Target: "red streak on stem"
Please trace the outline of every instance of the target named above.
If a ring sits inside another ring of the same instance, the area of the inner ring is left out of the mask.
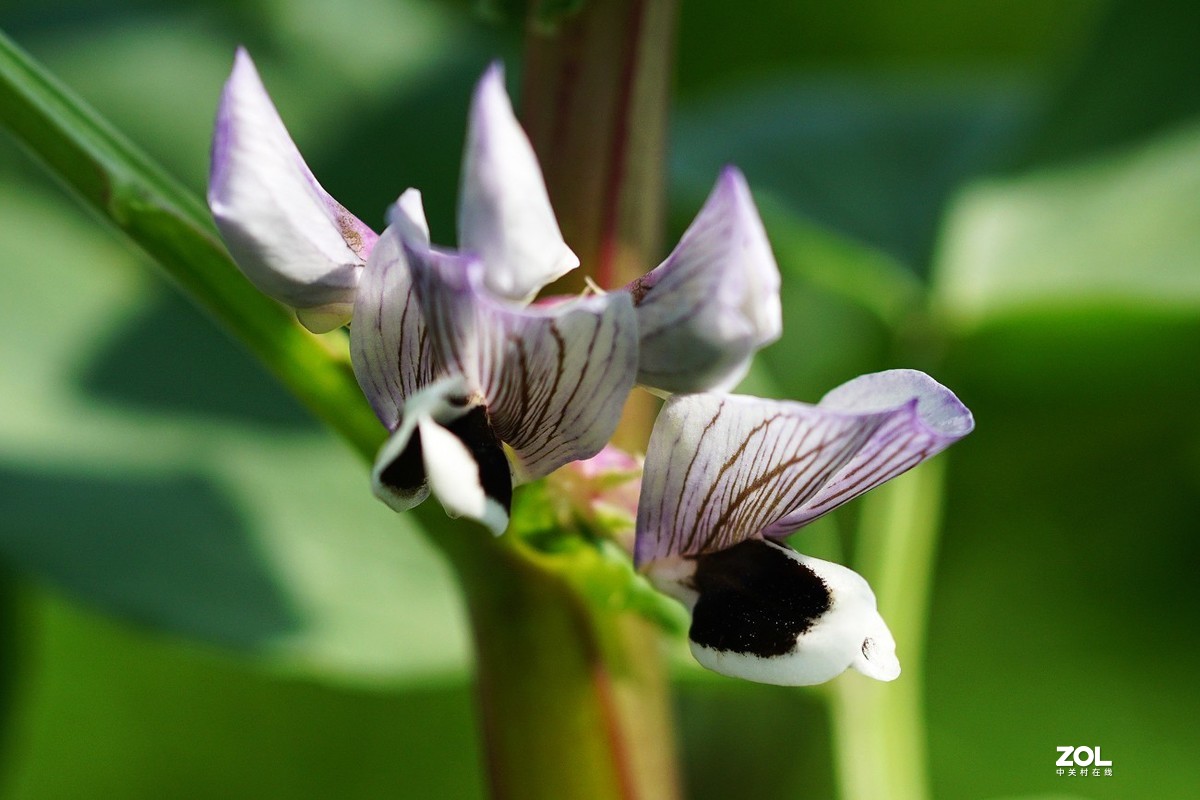
[[[628,46],[625,52],[621,70],[617,108],[617,114],[614,125],[605,192],[599,254],[599,259],[594,274],[596,282],[603,288],[616,288],[616,262],[618,242],[617,230],[628,156],[629,128],[634,83],[637,75],[640,37],[645,11],[643,0],[636,0],[631,4],[628,22]]]

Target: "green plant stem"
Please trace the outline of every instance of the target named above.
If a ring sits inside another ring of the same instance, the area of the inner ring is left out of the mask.
[[[476,535],[439,538],[439,547],[454,552],[452,560],[465,586],[477,657],[477,680],[490,787],[494,798],[669,798],[677,794],[669,721],[664,701],[666,682],[657,641],[649,623],[634,614],[593,608],[567,581],[539,563],[541,557],[512,537],[481,545]]]
[[[842,800],[922,800],[929,796],[924,708],[924,674],[925,638],[933,569],[941,517],[941,500],[945,467],[943,458],[937,458],[865,496],[855,543],[859,563],[855,566],[873,586],[881,611],[895,637],[904,673],[893,683],[883,683],[849,672],[830,686],[838,782]]]
[[[621,286],[655,266],[663,232],[666,133],[678,8],[676,0],[595,0],[548,32],[533,24],[526,40],[527,55],[521,103],[522,119],[542,165],[550,196],[566,239],[581,259],[583,269],[571,280],[580,281],[588,274],[604,289]]]
[[[658,264],[664,227],[666,139],[678,6],[677,0],[594,0],[550,30],[534,22],[526,39],[526,60],[521,101],[522,119],[545,174],[548,190],[565,238],[580,258],[582,266],[550,289],[567,293],[579,292],[587,275],[603,288],[621,287]],[[629,451],[643,451],[659,404],[646,392],[633,392],[613,441]]]

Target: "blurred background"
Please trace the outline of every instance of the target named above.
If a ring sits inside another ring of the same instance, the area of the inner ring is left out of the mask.
[[[784,274],[785,337],[760,358],[748,389],[808,401],[855,374],[899,365],[930,369],[976,412],[978,431],[949,452],[946,518],[937,561],[926,668],[932,785],[936,798],[1194,798],[1200,712],[1197,572],[1200,540],[1200,6],[1190,1],[1010,0],[825,3],[772,0],[755,4],[683,0],[671,134],[671,242],[695,213],[722,163],[738,163],[757,194]],[[482,797],[466,634],[450,574],[412,529],[371,497],[362,465],[283,393],[243,352],[154,274],[140,254],[86,213],[8,138],[0,139],[0,796],[7,798]],[[332,195],[377,228],[387,204],[408,185],[422,188],[436,239],[449,240],[468,95],[484,64],[499,56],[520,73],[521,25],[482,18],[471,3],[424,0],[104,0],[0,1],[0,26],[197,193],[204,189],[212,116],[236,44],[246,44],[308,163]],[[748,685],[681,666],[675,697],[689,797],[832,797],[828,719],[813,692]],[[1112,777],[1057,776],[1057,745],[1099,746],[1115,768]],[[919,325],[909,312],[927,291],[934,313]]]

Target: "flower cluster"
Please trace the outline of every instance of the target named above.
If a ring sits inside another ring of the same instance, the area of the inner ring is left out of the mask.
[[[512,111],[499,65],[487,69],[472,98],[459,199],[457,249],[433,246],[418,192],[410,188],[389,208],[387,228],[379,235],[325,192],[299,155],[246,52],[240,50],[219,104],[208,199],[220,232],[236,262],[257,288],[294,309],[301,324],[318,333],[350,324],[351,361],[362,390],[389,434],[372,470],[373,491],[392,508],[403,511],[434,495],[451,516],[468,516],[500,535],[508,525],[514,483],[541,479],[569,462],[594,458],[612,437],[626,397],[636,383],[670,396],[654,427],[646,455],[636,523],[635,560],[659,588],[683,601],[692,612],[691,647],[699,662],[719,672],[772,683],[799,684],[827,681],[850,666],[886,681],[900,673],[893,641],[864,579],[846,568],[799,554],[780,540],[804,524],[929,457],[972,430],[971,415],[950,392],[920,372],[898,370],[860,377],[832,391],[815,406],[724,394],[743,377],[755,352],[780,336],[779,273],[760,219],[741,173],[728,167],[679,243],[663,263],[623,289],[535,301],[544,286],[578,266],[579,260],[562,239],[533,150]]]

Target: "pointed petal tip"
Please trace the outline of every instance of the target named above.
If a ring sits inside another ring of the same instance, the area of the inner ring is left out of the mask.
[[[430,235],[427,221],[424,211],[421,191],[410,187],[404,191],[386,212],[386,220],[389,226],[394,226],[400,234],[402,241],[410,241],[426,245],[430,245]]]
[[[235,49],[233,66],[231,74],[236,74],[248,70],[257,72],[252,58],[244,45],[238,44]]]
[[[580,261],[563,240],[548,197],[543,176],[531,144],[514,111],[505,85],[502,65],[497,61],[488,66],[476,87],[471,103],[460,190],[458,223],[459,245],[462,250],[476,254],[486,265],[486,283],[493,292],[519,302],[529,302],[542,287],[577,267]]]
[[[472,128],[494,124],[511,115],[516,120],[506,83],[504,66],[500,60],[493,60],[485,69],[475,87],[472,98],[469,123]]]
[[[749,194],[749,187],[743,172],[735,165],[731,163],[725,165],[721,168],[718,176],[717,187],[730,191],[740,191]]]
[[[491,89],[497,86],[502,89],[505,87],[505,69],[503,61],[499,59],[495,59],[489,62],[482,75],[479,82],[480,87],[486,86]]]

